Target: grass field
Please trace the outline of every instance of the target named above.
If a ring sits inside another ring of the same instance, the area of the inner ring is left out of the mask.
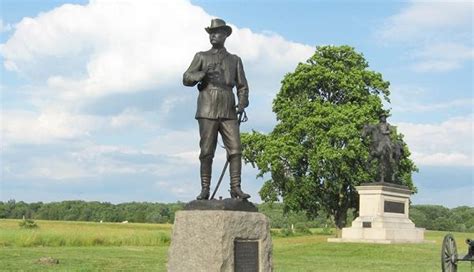
[[[18,220],[0,220],[0,271],[166,271],[166,258],[170,240],[171,225],[155,224],[125,224],[80,222],[36,221],[40,227],[33,230],[19,229]],[[436,241],[435,243],[386,245],[380,244],[361,244],[327,243],[328,235],[310,235],[291,237],[273,237],[273,254],[275,271],[424,271],[440,271],[440,249],[444,232],[427,231],[424,239]],[[474,233],[454,233],[460,256],[468,252],[464,240],[469,237],[474,238]],[[37,259],[47,256],[58,259],[60,264],[52,265],[38,264]],[[471,271],[471,263],[460,263],[458,272]]]

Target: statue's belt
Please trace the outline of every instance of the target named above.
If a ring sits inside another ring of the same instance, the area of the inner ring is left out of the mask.
[[[211,90],[224,91],[228,91],[232,92],[232,87],[225,85],[218,85],[209,83],[203,90]]]

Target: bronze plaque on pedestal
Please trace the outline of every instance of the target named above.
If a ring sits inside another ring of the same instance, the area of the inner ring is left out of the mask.
[[[234,240],[234,272],[259,272],[259,242],[254,240]]]
[[[384,212],[397,213],[405,214],[405,207],[404,203],[389,201],[384,201]]]

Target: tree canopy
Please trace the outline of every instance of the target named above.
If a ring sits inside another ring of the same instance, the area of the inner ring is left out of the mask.
[[[305,211],[308,216],[314,218],[322,211],[331,216],[339,228],[344,226],[348,208],[358,208],[358,195],[354,187],[362,183],[375,181],[374,167],[367,164],[369,154],[367,145],[361,137],[361,131],[364,125],[377,123],[380,114],[384,112],[382,99],[389,101],[389,82],[384,80],[381,74],[368,69],[369,65],[362,55],[349,46],[319,46],[312,57],[304,63],[300,63],[294,72],[288,74],[283,78],[281,88],[273,102],[273,111],[276,115],[277,124],[269,134],[254,131],[242,135],[244,161],[258,168],[260,177],[270,174],[270,179],[265,182],[259,193],[262,199],[267,202],[282,200],[286,210]],[[408,158],[410,154],[401,134],[394,133],[393,137],[402,142],[404,153],[399,166],[399,182],[414,189],[411,177],[412,172],[417,170],[415,164]]]

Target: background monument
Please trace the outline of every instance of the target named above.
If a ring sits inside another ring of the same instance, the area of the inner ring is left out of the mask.
[[[397,175],[398,167],[403,150],[402,145],[398,142],[392,140],[390,136],[395,128],[386,122],[387,113],[383,113],[380,117],[380,122],[375,125],[366,125],[363,130],[362,135],[370,138],[370,156],[369,160],[375,160],[377,165],[377,172],[376,176],[379,181],[372,183],[366,183],[356,187],[359,197],[359,216],[352,222],[352,226],[348,228],[343,228],[341,238],[331,238],[327,240],[331,242],[361,242],[384,243],[405,243],[409,242],[414,243],[424,242],[424,229],[415,227],[414,223],[409,218],[409,211],[410,197],[413,192],[406,186],[402,185]]]

